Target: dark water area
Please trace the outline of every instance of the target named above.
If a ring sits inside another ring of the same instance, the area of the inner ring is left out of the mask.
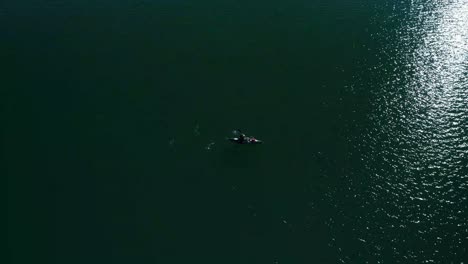
[[[468,253],[468,1],[277,1],[265,3],[229,1],[47,1],[31,0],[0,3],[1,61],[2,170],[7,176],[7,207],[8,263],[431,263],[467,263]],[[261,145],[234,145],[224,140],[237,128],[266,142]]]

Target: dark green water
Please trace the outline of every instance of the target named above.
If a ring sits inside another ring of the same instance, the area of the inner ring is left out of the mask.
[[[131,1],[31,1],[0,3],[0,42],[2,115],[2,163],[7,179],[7,263],[460,263],[468,259],[468,4],[467,0],[440,1],[295,1],[265,2],[157,0]],[[261,146],[237,146],[223,140],[236,127],[265,141]]]

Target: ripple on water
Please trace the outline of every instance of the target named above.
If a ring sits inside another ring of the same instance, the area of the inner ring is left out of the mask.
[[[382,65],[371,70],[384,78],[372,84],[377,87],[375,107],[369,119],[372,123],[358,147],[362,153],[370,186],[366,201],[366,217],[358,218],[367,229],[358,239],[376,245],[368,249],[370,254],[387,257],[397,263],[433,262],[460,261],[467,256],[468,222],[468,83],[468,0],[439,1],[415,0],[409,5],[387,17],[388,23],[393,24],[400,20],[398,30],[384,33],[377,37],[388,38],[388,47],[380,53]]]

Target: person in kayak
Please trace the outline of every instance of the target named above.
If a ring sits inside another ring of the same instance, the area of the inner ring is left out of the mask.
[[[233,138],[229,138],[227,139],[238,144],[258,144],[263,143],[262,141],[250,136],[247,136],[239,130],[234,130],[233,132],[238,136]]]
[[[245,134],[241,132],[242,131],[238,129],[238,130],[235,131],[239,134],[239,135],[237,139],[237,142],[241,144],[244,143],[245,143],[246,139],[246,138]]]

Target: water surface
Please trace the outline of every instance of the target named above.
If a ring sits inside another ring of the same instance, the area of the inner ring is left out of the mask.
[[[468,4],[467,0],[439,1],[300,1],[255,3],[174,1],[44,1],[9,2],[0,7],[0,20],[3,79],[2,86],[2,151],[8,177],[8,242],[10,263],[40,262],[47,263],[188,263],[459,263],[467,259],[468,105]],[[223,140],[236,127],[265,141],[261,146],[236,146]]]

